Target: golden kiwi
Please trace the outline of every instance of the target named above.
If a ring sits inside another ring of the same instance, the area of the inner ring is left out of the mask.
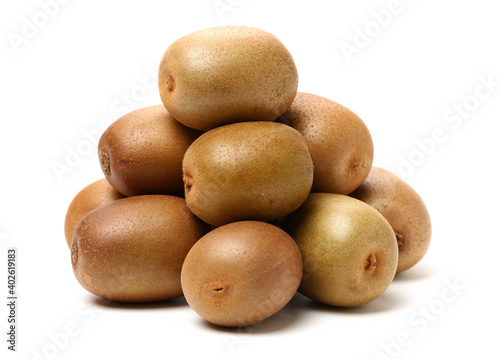
[[[343,194],[348,194],[354,190],[361,184],[368,174],[372,165],[374,151],[372,139],[368,129],[362,120],[353,112],[347,108],[333,101],[317,95],[306,93],[297,93],[295,100],[287,111],[279,117],[278,121],[297,129],[305,138],[315,166],[312,192],[321,192]]]
[[[380,212],[387,220],[394,230],[397,239],[399,251],[399,256],[397,272],[402,272],[412,267],[422,259],[426,253],[430,243],[432,230],[430,217],[424,202],[418,194],[410,185],[394,174],[384,169],[376,167],[372,167],[371,172],[360,187],[350,195],[368,204]]]
[[[201,317],[214,324],[231,327],[251,325],[259,322],[275,314],[289,302],[296,292],[302,278],[302,258],[299,250],[292,238],[280,229],[268,223],[253,221],[244,221],[229,224],[216,228],[198,241],[189,252],[182,267],[181,280],[183,292],[188,303]]]
[[[279,225],[298,243],[304,262],[304,273],[299,292],[313,299],[325,304],[343,307],[351,307],[365,304],[379,297],[391,284],[396,272],[398,257],[398,250],[394,233],[391,227],[381,214],[365,203],[345,195],[325,193],[312,193],[298,210],[280,220]]]
[[[205,222],[217,226],[241,220],[252,220],[269,221],[282,217],[299,207],[309,194],[313,179],[313,164],[304,139],[296,130],[283,124],[271,122],[242,122],[219,127],[203,134],[187,149],[183,162],[183,169],[186,202],[191,211]]]
[[[183,192],[182,169],[182,160],[186,150],[190,145],[201,133],[177,122],[168,112],[163,105],[155,105],[133,111],[120,118],[108,127],[102,135],[98,145],[98,154],[102,170],[106,178],[116,190],[127,196],[133,196],[147,194],[169,194],[182,196]]]
[[[64,227],[66,241],[69,248],[71,249],[71,244],[76,226],[81,219],[89,212],[101,206],[111,202],[125,197],[111,186],[105,178],[103,178],[92,183],[81,190],[72,200],[67,210]]]
[[[183,198],[166,195],[144,195],[120,199],[100,207],[87,214],[78,224],[73,239],[71,256],[74,273],[81,285],[90,292],[105,299],[127,302],[147,302],[171,299],[182,295],[180,276],[182,265],[186,255],[195,242],[206,233],[206,226],[187,209]]]
[[[244,121],[270,121],[282,114],[292,102],[297,91],[298,81],[298,74],[293,58],[282,42],[268,32],[253,27],[237,26],[220,26],[197,31],[178,39],[169,46],[160,62],[158,83],[161,99],[172,116],[188,127],[206,131],[221,125]]]

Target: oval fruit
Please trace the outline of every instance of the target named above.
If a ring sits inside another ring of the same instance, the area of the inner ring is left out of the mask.
[[[206,233],[205,225],[190,212],[182,198],[165,195],[145,195],[121,199],[98,208],[86,215],[78,224],[72,245],[72,263],[75,276],[86,290],[105,299],[127,302],[147,302],[171,299],[182,295],[180,276],[183,261],[193,244]]]
[[[127,196],[133,196],[147,194],[161,194],[182,195],[183,191],[182,172],[182,160],[186,150],[190,145],[201,133],[178,123],[167,111],[163,105],[156,105],[143,108],[130,112],[117,120],[107,128],[101,137],[98,146],[98,154],[102,170],[106,178],[116,190]]]
[[[268,223],[254,221],[234,222],[214,229],[197,242],[187,255],[182,269],[181,280],[183,292],[188,303],[201,317],[214,324],[231,327],[251,325],[259,322],[273,315],[285,306],[295,294],[302,278],[302,261],[300,251],[292,238],[280,229]]]
[[[282,114],[292,102],[297,91],[298,75],[292,56],[283,44],[274,36],[262,30],[251,27],[239,26],[220,26],[197,31],[178,39],[169,46],[160,61],[158,84],[162,101],[174,118],[189,127],[206,131],[221,125],[245,121],[270,121]]]
[[[317,95],[306,93],[297,93],[295,100],[287,111],[279,117],[278,121],[288,125],[299,131],[305,137],[315,168],[312,192],[321,192],[343,194],[349,194],[359,186],[367,176],[371,169],[374,153],[373,143],[370,132],[362,120],[353,112],[347,108],[333,101]]]
[[[396,272],[398,253],[395,235],[389,224],[382,215],[365,203],[345,195],[322,193],[312,193],[298,210],[281,220],[279,224],[298,244],[304,261],[304,276],[298,292],[325,304],[343,307],[350,307],[362,305],[374,300],[382,294],[392,282]]]
[[[432,230],[430,217],[424,202],[418,194],[411,186],[394,174],[384,169],[372,166],[372,170],[361,186],[350,195],[368,204],[377,210],[385,217],[392,227],[395,233],[397,239],[399,251],[399,256],[397,272],[402,272],[412,267],[422,259],[426,253],[430,244]]]
[[[313,164],[304,139],[296,130],[283,124],[271,122],[245,122],[223,126],[205,133],[194,142],[186,152],[183,163],[186,202],[191,211],[205,222],[217,226],[241,220],[252,220],[269,221],[282,217],[299,207],[309,194],[313,179]]]
[[[84,188],[74,197],[69,206],[66,214],[64,228],[66,241],[69,248],[71,249],[71,244],[76,226],[81,219],[89,212],[103,205],[125,197],[125,196],[114,189],[105,178],[103,178],[92,183]]]

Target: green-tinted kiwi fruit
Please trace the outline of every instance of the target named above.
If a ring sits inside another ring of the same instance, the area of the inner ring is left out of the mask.
[[[302,278],[302,261],[300,252],[296,244],[290,236],[280,229],[268,223],[253,221],[243,221],[229,224],[216,228],[198,241],[189,252],[182,267],[181,280],[183,292],[188,303],[201,317],[210,322],[221,326],[236,327],[255,324],[273,315],[285,306],[295,294]]]
[[[92,183],[81,190],[72,200],[67,210],[64,227],[66,241],[69,248],[71,248],[71,244],[76,226],[81,219],[89,212],[101,206],[111,202],[126,197],[114,189],[105,178],[103,178]]]
[[[399,256],[397,272],[402,272],[412,267],[422,259],[426,253],[430,243],[432,230],[430,217],[424,202],[417,192],[407,183],[397,176],[389,171],[378,167],[372,167],[371,172],[360,187],[353,192],[351,196],[365,202],[380,212],[387,220],[391,225],[394,230],[397,239],[399,251]]]
[[[98,154],[102,170],[109,183],[118,191],[127,196],[133,196],[147,194],[167,194],[183,196],[182,161],[185,152],[190,145],[201,133],[177,122],[168,112],[163,105],[155,105],[133,111],[118,119],[105,130],[100,139],[98,146]]]
[[[365,203],[345,195],[325,193],[312,193],[298,210],[280,220],[279,225],[298,243],[304,263],[304,273],[299,292],[324,304],[343,307],[352,307],[365,304],[379,297],[389,286],[395,276],[398,258],[398,250],[394,233],[391,227],[381,214]]]
[[[187,149],[183,162],[183,168],[186,202],[191,211],[205,222],[217,226],[241,220],[250,220],[269,221],[282,217],[299,207],[309,194],[313,179],[313,164],[304,139],[295,129],[279,123],[271,122],[242,122],[219,127],[203,134]]]
[[[206,233],[206,226],[187,209],[183,198],[167,195],[144,195],[120,199],[100,207],[88,213],[78,224],[73,238],[71,259],[75,276],[83,287],[90,292],[105,299],[126,302],[151,302],[174,298],[182,295],[180,276],[182,265],[186,255],[195,242]]]
[[[351,110],[331,100],[317,95],[299,92],[288,110],[277,120],[298,130],[305,138],[315,166],[312,192],[321,192],[343,194],[348,194],[354,190],[361,184],[368,174],[372,165],[374,151],[373,142],[369,131],[364,122]]]
[[[268,32],[251,27],[239,26],[220,26],[197,31],[178,39],[169,46],[161,60],[158,80],[160,95],[165,106],[174,118],[189,127],[206,131],[221,125],[244,121],[270,121],[282,114],[292,102],[297,91],[298,81],[298,74],[293,58],[282,42]]]

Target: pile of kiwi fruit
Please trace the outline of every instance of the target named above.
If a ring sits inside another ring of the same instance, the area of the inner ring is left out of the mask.
[[[280,40],[264,30],[243,26],[221,26],[196,31],[177,40],[168,47],[160,62],[158,85],[162,103],[132,111],[112,123],[101,136],[98,146],[98,158],[104,177],[81,190],[70,203],[65,220],[65,235],[75,276],[86,290],[108,300],[132,303],[162,301],[184,296],[190,307],[207,321],[220,326],[235,327],[251,325],[264,320],[281,310],[297,292],[323,304],[339,307],[360,306],[375,300],[388,288],[397,273],[410,269],[425,256],[431,237],[431,223],[425,204],[415,190],[393,173],[373,166],[374,146],[368,127],[353,111],[327,98],[314,94],[298,92],[298,72],[291,54]]]

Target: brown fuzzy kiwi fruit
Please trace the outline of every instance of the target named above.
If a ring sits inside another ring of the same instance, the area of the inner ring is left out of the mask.
[[[190,145],[201,133],[177,122],[168,112],[163,105],[154,105],[130,112],[117,120],[107,128],[101,137],[98,146],[98,154],[102,170],[106,178],[116,190],[127,196],[133,196],[147,194],[168,194],[182,196],[183,192],[182,171],[182,160],[185,152]]]
[[[183,168],[186,202],[191,211],[205,222],[217,226],[241,220],[250,220],[269,221],[282,217],[299,207],[309,194],[313,179],[313,164],[304,139],[296,130],[283,124],[271,122],[242,122],[219,127],[203,134],[187,149],[183,162]]]
[[[125,197],[125,196],[114,189],[105,178],[103,178],[92,183],[81,190],[73,199],[68,207],[65,219],[64,228],[65,236],[68,247],[71,249],[71,244],[76,226],[81,219],[89,212],[103,205]]]
[[[353,112],[347,108],[333,101],[317,95],[306,93],[297,93],[295,100],[287,111],[276,120],[298,130],[305,138],[315,166],[312,192],[321,192],[343,194],[349,194],[361,184],[368,174],[372,165],[374,153],[373,142],[369,130],[361,119]]]
[[[186,255],[195,242],[206,233],[206,226],[187,209],[183,198],[166,195],[144,195],[121,199],[98,208],[90,212],[78,223],[73,240],[71,257],[74,273],[80,284],[91,293],[106,299],[125,302],[150,302],[171,299],[182,295],[180,276],[182,265]]]
[[[280,220],[279,225],[298,243],[304,262],[304,276],[299,288],[299,292],[317,301],[330,305],[342,307],[352,307],[365,304],[379,297],[391,284],[396,272],[398,257],[398,250],[394,233],[391,227],[381,214],[368,205],[356,199],[344,195],[325,193],[312,193],[298,210]]]
[[[255,324],[273,315],[285,306],[295,294],[302,278],[302,261],[300,251],[292,238],[280,229],[268,223],[253,221],[245,221],[228,224],[214,229],[197,242],[189,252],[183,265],[181,276],[182,289],[189,305],[204,319],[219,326],[237,327]]]
[[[412,267],[422,259],[426,253],[430,244],[432,230],[430,217],[427,209],[422,199],[412,187],[396,175],[384,169],[376,167],[372,167],[371,172],[360,187],[350,195],[368,204],[380,212],[387,220],[394,230],[397,239],[399,251],[399,256],[397,272],[402,272]]]
[[[270,121],[283,113],[292,102],[297,91],[298,81],[298,74],[293,58],[282,42],[268,32],[256,28],[243,26],[220,26],[197,31],[178,39],[169,46],[161,60],[158,80],[160,95],[165,106],[174,118],[189,127],[206,131],[221,125],[244,121]]]

